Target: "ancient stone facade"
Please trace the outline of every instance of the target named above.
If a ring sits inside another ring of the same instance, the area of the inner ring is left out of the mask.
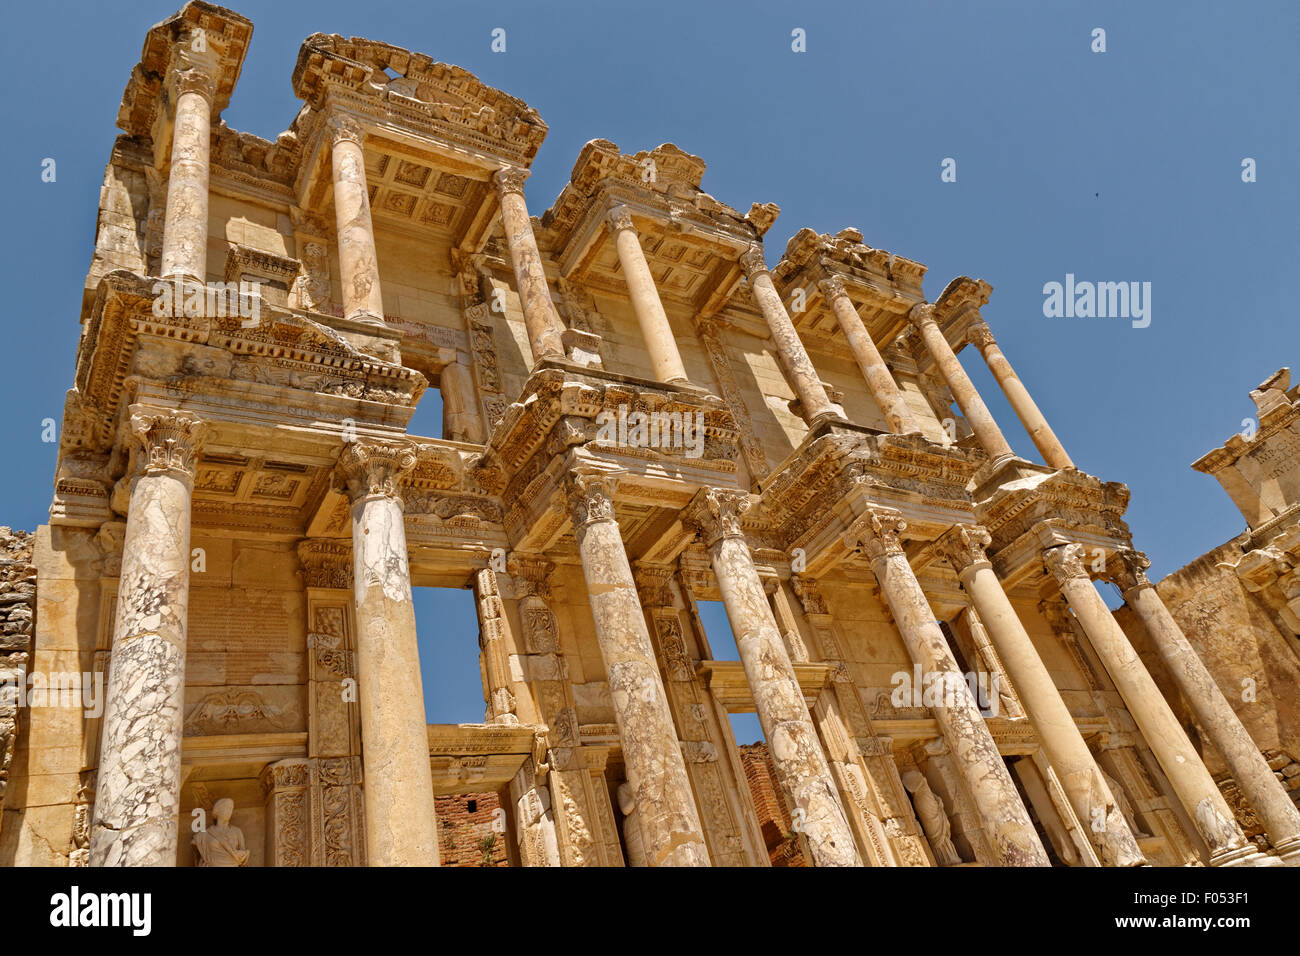
[[[540,217],[529,215],[524,181],[548,129],[534,109],[457,68],[382,42],[317,34],[304,41],[291,77],[304,107],[274,142],[230,129],[222,120],[253,32],[237,13],[195,0],[150,31],[124,96],[104,184],[48,523],[12,547],[1,589],[4,672],[71,673],[103,706],[24,698],[0,712],[6,765],[0,863],[72,865],[351,866],[495,863],[531,866],[771,866],[774,852],[817,866],[1277,865],[1295,861],[1300,819],[1280,780],[1295,780],[1294,692],[1296,593],[1286,446],[1296,395],[1277,385],[1262,390],[1260,450],[1227,457],[1272,477],[1251,503],[1260,523],[1230,562],[1261,630],[1258,710],[1215,699],[1189,713],[1182,703],[1227,680],[1218,660],[1233,641],[1172,585],[1151,586],[1124,519],[1128,489],[1079,470],[1052,431],[985,323],[990,284],[960,276],[927,301],[921,263],[867,245],[860,231],[797,232],[781,252],[763,246],[779,207],[756,202],[743,214],[701,190],[704,161],[670,144],[629,156],[604,139],[585,145],[562,192]],[[412,587],[467,588],[478,608],[483,723],[426,725]],[[1019,456],[963,368],[984,360],[1044,464]],[[723,601],[741,659],[717,659],[698,602]],[[761,759],[736,747],[728,714],[756,712],[767,743]],[[412,412],[432,388],[442,395],[442,436],[409,434]],[[1135,615],[1126,632],[1096,590],[1103,579],[1122,585]],[[754,798],[759,764],[778,801]]]

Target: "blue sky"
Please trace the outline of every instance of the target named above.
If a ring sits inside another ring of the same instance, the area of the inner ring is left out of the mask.
[[[234,3],[255,25],[251,49],[226,118],[228,125],[274,139],[300,108],[289,87],[297,48],[312,31],[371,36],[455,63],[535,106],[550,126],[527,189],[530,208],[539,215],[561,189],[583,142],[602,136],[631,152],[670,141],[707,160],[704,189],[743,211],[753,201],[776,201],[783,211],[767,240],[771,262],[796,229],[859,227],[869,244],[927,263],[926,292],[934,298],[955,274],[983,277],[995,287],[985,318],[1079,467],[1132,488],[1129,521],[1157,576],[1171,571],[1242,530],[1244,522],[1214,481],[1187,466],[1233,433],[1254,410],[1246,392],[1277,368],[1300,359],[1300,324],[1291,294],[1300,242],[1297,3],[816,3],[470,4],[311,1]],[[177,3],[72,4],[54,1],[9,7],[1,45],[13,81],[4,105],[1,257],[9,291],[1,438],[10,455],[0,477],[1,522],[28,529],[46,520],[56,446],[41,442],[41,419],[58,418],[72,378],[81,289],[91,256],[97,200],[120,96],[149,26],[175,11]],[[443,611],[425,600],[420,618],[444,623],[425,643],[455,640],[455,660],[426,675],[433,720],[480,718],[472,610]],[[1122,319],[1045,319],[1042,286],[1068,273],[1084,280],[1152,282],[1152,325],[1138,330]],[[962,359],[1018,452],[1034,458],[1032,446],[973,350]],[[490,52],[491,30],[506,29],[506,53]],[[1258,182],[1240,181],[1244,157],[1256,159]],[[957,182],[940,182],[940,163],[957,160]],[[43,158],[57,161],[57,182],[40,181]],[[1091,32],[1106,29],[1107,52],[1091,53]],[[794,28],[806,30],[807,52],[790,51]]]

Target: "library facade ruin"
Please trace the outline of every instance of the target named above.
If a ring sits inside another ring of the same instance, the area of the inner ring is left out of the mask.
[[[1260,387],[1261,431],[1199,461],[1240,504],[1253,530],[1154,586],[1124,520],[1128,489],[1078,469],[1013,370],[983,316],[991,285],[962,276],[927,301],[921,263],[867,245],[860,231],[797,231],[781,253],[763,246],[779,208],[758,202],[742,213],[701,190],[704,162],[670,144],[629,156],[604,139],[585,145],[560,196],[537,218],[525,203],[524,180],[548,129],[534,109],[457,68],[385,43],[316,33],[303,43],[291,79],[303,109],[273,142],[223,123],[253,27],[238,13],[197,0],[150,30],[125,92],[104,184],[48,525],[2,536],[0,673],[17,692],[0,700],[0,865],[1045,866],[1300,864],[1298,701],[1300,395],[1281,375]],[[485,712],[481,724],[427,724],[411,589],[468,588],[475,602]],[[991,370],[1043,464],[1017,454],[962,367],[961,351]],[[724,604],[740,660],[715,660],[697,609],[704,600]],[[407,433],[415,407],[433,389],[444,407],[440,438]],[[738,748],[728,715],[756,712],[766,745]],[[1113,614],[1098,587],[1116,583],[1127,603]]]

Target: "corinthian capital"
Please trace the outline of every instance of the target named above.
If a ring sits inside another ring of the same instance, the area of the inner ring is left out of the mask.
[[[131,406],[129,425],[131,437],[143,454],[137,459],[137,466],[142,474],[155,475],[173,472],[192,480],[194,476],[197,452],[207,432],[206,426],[199,420],[185,413],[152,410],[144,406]]]
[[[526,168],[515,166],[504,166],[496,171],[493,175],[493,182],[501,195],[511,194],[524,195],[524,184],[530,173]]]
[[[934,314],[934,305],[930,303],[917,303],[908,313],[907,317],[910,322],[919,329],[930,324],[937,324]]]
[[[935,543],[936,553],[952,567],[959,577],[966,571],[991,566],[984,550],[991,544],[991,537],[983,527],[959,524],[954,526],[942,535]]]
[[[210,105],[214,97],[216,88],[216,81],[211,73],[197,67],[190,67],[176,72],[173,77],[174,96],[178,97],[186,93],[199,93]]]
[[[908,527],[900,512],[894,509],[868,508],[853,524],[844,536],[844,544],[851,550],[863,550],[872,561],[882,557],[905,554],[901,541],[901,535]]]
[[[575,530],[587,524],[602,520],[615,520],[614,502],[613,497],[617,483],[616,476],[600,473],[583,473],[575,472],[568,475],[565,484],[565,492],[568,506]]]
[[[1144,553],[1131,548],[1121,548],[1114,551],[1108,563],[1108,570],[1121,591],[1125,593],[1137,588],[1153,587],[1145,572],[1150,566],[1151,562]]]
[[[1070,543],[1050,548],[1044,551],[1044,567],[1062,584],[1071,579],[1091,580],[1088,572],[1083,563],[1083,545],[1076,543]]]
[[[739,257],[739,261],[748,278],[752,278],[760,274],[766,273],[768,269],[766,264],[762,245],[758,243],[751,243]]]
[[[634,228],[630,209],[625,205],[617,205],[610,208],[606,214],[608,224],[612,231],[629,230]]]
[[[731,489],[704,488],[696,495],[683,514],[683,523],[698,530],[706,546],[711,546],[720,539],[729,537],[743,538],[742,517],[750,508],[752,503],[748,492]]]
[[[346,442],[334,472],[335,487],[345,491],[351,501],[370,495],[381,495],[400,499],[401,478],[416,465],[415,445],[410,441],[363,440]]]
[[[842,296],[848,296],[842,278],[838,276],[829,276],[818,281],[818,288],[822,295],[831,303]]]
[[[996,346],[996,341],[990,328],[986,322],[981,321],[971,325],[968,332],[969,341],[982,352],[986,349]]]
[[[332,145],[347,141],[362,144],[364,133],[360,124],[353,118],[341,113],[331,113],[327,120],[327,129],[329,133]]]

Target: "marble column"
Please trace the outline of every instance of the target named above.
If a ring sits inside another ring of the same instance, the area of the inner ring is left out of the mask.
[[[377,866],[437,866],[439,860],[432,776],[400,488],[402,476],[414,467],[416,458],[412,442],[364,440],[345,443],[335,474],[336,486],[345,490],[351,503],[354,603],[356,624],[357,684],[363,751],[364,815],[368,863]]]
[[[849,550],[864,550],[911,658],[929,679],[944,681],[943,705],[932,708],[937,722],[981,819],[998,863],[1009,866],[1050,866],[1049,860],[1002,757],[902,547],[901,537],[907,526],[900,513],[892,509],[869,508],[853,524],[843,539]]]
[[[884,415],[891,431],[896,434],[912,433],[920,430],[898,386],[851,300],[840,277],[832,276],[819,281],[818,287],[830,306],[865,379],[873,399]]]
[[[923,303],[913,307],[908,317],[917,329],[927,350],[931,356],[985,452],[994,460],[1011,456],[1013,452],[992,415],[964,370],[934,318],[932,304]]]
[[[1289,865],[1300,865],[1300,814],[1206,666],[1199,657],[1145,573],[1150,563],[1144,554],[1131,549],[1121,549],[1112,565],[1124,598],[1138,615],[1170,674],[1194,712],[1201,728],[1223,757],[1249,805],[1259,816],[1271,843]]]
[[[327,122],[330,140],[340,279],[342,290],[344,316],[349,320],[372,324],[383,324],[384,313],[366,176],[363,148],[364,131],[355,119],[336,113]]]
[[[132,406],[128,426],[133,444],[131,484],[100,746],[101,754],[90,841],[91,866],[174,866],[177,856],[180,803],[187,614],[190,562],[191,499],[197,450],[206,429],[187,413]]]
[[[654,378],[663,383],[686,382],[687,378],[675,340],[632,220],[631,212],[625,205],[614,206],[608,213],[607,224],[614,237],[617,255],[627,284],[632,305],[649,353]]]
[[[1044,562],[1079,621],[1180,801],[1210,852],[1210,865],[1249,862],[1254,850],[1237,825],[1231,811],[1168,704],[1096,588],[1082,562],[1082,544],[1068,543],[1044,550]]]
[[[793,667],[742,531],[741,518],[751,505],[748,492],[707,488],[698,493],[684,515],[684,523],[697,529],[710,552],[712,564],[779,783],[790,801],[796,829],[805,835],[816,866],[862,866],[846,814]]]
[[[562,336],[564,328],[553,302],[524,197],[524,183],[529,171],[518,167],[503,167],[492,176],[499,197],[506,242],[512,263],[534,364],[546,358],[565,358]]]
[[[605,666],[627,773],[635,797],[647,859],[652,866],[709,866],[710,862],[701,825],[655,655],[614,510],[615,478],[607,475],[571,473],[565,488],[599,645]]]
[[[839,420],[843,418],[841,411],[833,404],[813,365],[773,282],[765,262],[762,246],[754,242],[740,256],[740,263],[746,275],[753,296],[770,330],[780,363],[794,388],[803,410],[803,416],[810,428],[825,420]]]
[[[985,553],[991,537],[983,528],[957,525],[937,541],[936,549],[958,575],[1020,696],[1030,722],[1070,804],[1104,866],[1136,866],[1146,862],[1135,837],[1122,814],[1057,687],[1007,597]]]
[[[1047,464],[1054,468],[1074,468],[1072,461],[1027,390],[1000,349],[987,323],[979,322],[971,327],[970,340],[979,350],[1007,399]]]
[[[209,167],[211,108],[215,90],[214,78],[203,70],[192,68],[175,73],[173,90],[175,109],[160,266],[163,277],[190,280],[201,285],[206,282],[209,188]]]

